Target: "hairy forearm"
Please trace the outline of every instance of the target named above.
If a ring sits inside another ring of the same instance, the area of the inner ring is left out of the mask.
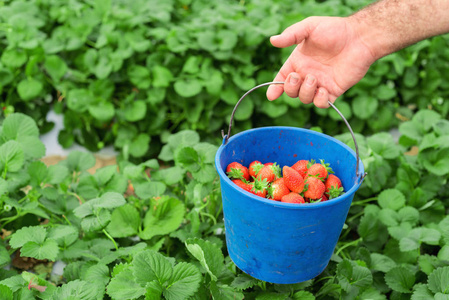
[[[377,59],[406,47],[424,39],[449,32],[449,0],[382,0],[372,4],[350,16],[348,20],[352,23],[357,36],[366,44],[371,51],[374,57]]]

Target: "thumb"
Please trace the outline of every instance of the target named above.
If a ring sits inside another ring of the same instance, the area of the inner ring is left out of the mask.
[[[311,32],[314,23],[312,18],[307,18],[302,21],[295,24],[287,28],[279,35],[271,36],[270,41],[273,46],[280,48],[288,47],[300,43],[309,36],[309,32]]]

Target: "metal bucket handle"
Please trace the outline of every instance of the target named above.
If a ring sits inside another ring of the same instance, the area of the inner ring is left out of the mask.
[[[267,82],[256,86],[247,91],[239,100],[236,104],[232,112],[229,125],[228,132],[225,136],[224,131],[225,130],[221,130],[222,135],[223,139],[223,145],[225,145],[230,137],[232,126],[233,119],[237,108],[241,102],[248,94],[257,89],[261,87],[273,84],[285,84],[281,81],[277,82]],[[336,107],[332,102],[328,101],[328,104],[338,113],[345,123],[348,128],[351,135],[353,139],[355,147],[357,159],[356,164],[356,176],[359,177],[359,161],[360,159],[358,147],[355,136],[352,129],[350,125],[346,119],[343,115]],[[361,180],[365,177],[367,173],[361,175]]]

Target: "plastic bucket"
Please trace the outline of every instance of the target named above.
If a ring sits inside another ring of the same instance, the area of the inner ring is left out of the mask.
[[[355,193],[361,185],[365,174],[363,165],[354,151],[345,144],[330,136],[309,130],[291,127],[263,127],[245,131],[228,138],[230,130],[216,153],[215,164],[220,178],[227,248],[231,258],[238,268],[255,278],[269,282],[285,284],[307,281],[319,275],[328,265],[340,235]],[[345,192],[342,196],[325,202],[300,204],[283,203],[256,196],[236,186],[227,176],[225,171],[228,164],[235,161],[247,166],[256,159],[263,163],[276,162],[282,167],[286,165],[291,166],[300,159],[324,159],[333,169],[336,175],[341,179]]]

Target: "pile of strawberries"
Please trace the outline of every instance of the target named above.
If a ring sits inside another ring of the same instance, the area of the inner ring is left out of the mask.
[[[322,159],[319,164],[312,160],[300,160],[291,166],[283,166],[281,175],[281,167],[276,163],[262,163],[256,160],[246,167],[237,162],[233,162],[228,165],[226,171],[227,175],[236,185],[245,190],[258,196],[272,200],[290,203],[306,203],[321,202],[338,197],[344,192],[340,179],[334,175],[332,169]]]

